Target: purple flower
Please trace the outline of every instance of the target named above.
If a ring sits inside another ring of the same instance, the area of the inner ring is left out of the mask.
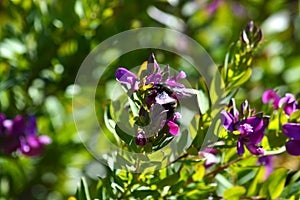
[[[300,154],[300,124],[296,123],[287,123],[282,126],[283,133],[291,139],[286,143],[286,151],[290,154],[295,156],[299,156]]]
[[[259,155],[264,153],[264,150],[259,146],[257,146],[261,141],[264,136],[266,128],[269,122],[269,117],[260,115],[250,116],[246,115],[246,111],[251,110],[247,102],[243,102],[241,116],[236,108],[234,99],[231,99],[229,106],[229,112],[224,110],[220,113],[221,122],[224,128],[229,131],[232,132],[236,131],[240,133],[240,135],[237,144],[237,151],[238,155],[242,155],[244,152],[244,144],[250,152],[255,155]],[[241,119],[238,118],[241,117]]]
[[[209,4],[208,5],[207,10],[208,10],[210,15],[213,15],[216,11],[218,7],[222,4],[223,0],[214,0]]]
[[[3,152],[9,155],[14,152],[19,151],[24,155],[29,156],[35,156],[40,155],[43,151],[43,146],[47,144],[51,143],[51,139],[47,136],[41,135],[43,136],[36,136],[37,132],[37,128],[36,119],[33,115],[26,118],[20,115],[16,116],[13,120],[9,119],[5,119],[5,115],[1,113],[0,118],[0,129],[1,127],[0,142],[1,140],[0,148]]]
[[[271,89],[266,90],[263,94],[262,98],[262,102],[265,104],[269,102],[269,101],[273,101],[273,105],[274,109],[278,109],[279,107],[279,102],[280,98],[278,94],[273,90]]]
[[[262,165],[266,166],[265,167],[265,173],[263,179],[264,180],[266,180],[273,171],[274,170],[273,165],[273,156],[262,156],[258,158],[257,163],[257,164]]]
[[[151,83],[156,84],[160,82],[161,82],[162,78],[163,77],[159,74],[149,74],[151,75],[147,76],[146,81],[146,85],[151,84]]]
[[[234,131],[234,127],[237,122],[238,124],[239,118],[238,120],[239,112],[236,108],[235,104],[235,100],[233,99],[231,99],[229,104],[228,106],[230,109],[230,111],[228,112],[224,110],[221,111],[220,115],[221,121],[225,129],[232,132]]]
[[[255,155],[259,155],[264,153],[264,150],[259,146],[256,145],[261,142],[262,138],[264,137],[265,129],[267,126],[269,122],[269,118],[267,117],[263,117],[253,116],[239,122],[238,124],[239,124],[237,129],[241,134],[240,133],[238,153],[240,155],[244,153],[244,149],[243,144],[245,144],[247,148],[251,153]]]
[[[165,83],[170,86],[183,88],[185,86],[182,84],[177,82],[178,80],[186,78],[186,76],[185,72],[181,71],[180,71],[178,75],[174,74],[174,76],[166,80]]]
[[[18,115],[19,116],[16,116],[13,120],[7,119],[3,121],[3,126],[4,126],[6,130],[6,134],[9,135],[20,135],[23,131],[25,127],[25,120],[22,116]]]
[[[40,136],[30,135],[26,135],[28,136],[22,137],[20,139],[20,145],[21,143],[20,149],[23,155],[30,156],[38,156],[42,154],[44,149],[44,145],[50,144],[51,143],[51,139],[47,136],[44,135]]]
[[[219,160],[216,155],[217,154],[217,150],[212,148],[208,148],[204,150],[199,152],[199,155],[201,155],[206,158],[204,165],[206,169],[210,168],[210,167],[219,162]]]
[[[124,87],[129,91],[133,90],[134,91],[136,90],[137,80],[138,82],[137,76],[133,73],[124,68],[118,68],[116,71],[116,79],[117,79],[119,83],[121,83],[123,87]]]
[[[139,128],[143,129],[145,136],[149,137],[158,134],[162,130],[169,130],[169,134],[174,135],[178,135],[180,131],[179,125],[175,121],[180,118],[180,114],[175,111],[178,105],[178,101],[185,98],[194,95],[191,91],[187,90],[183,84],[178,82],[181,79],[186,78],[186,74],[182,71],[170,77],[170,68],[168,66],[161,70],[153,54],[151,54],[147,62],[145,62],[141,65],[139,76],[138,76],[124,68],[118,68],[116,72],[116,79],[128,92],[130,97],[140,110],[139,111],[140,115],[135,122],[135,124],[140,126]],[[143,135],[142,133],[137,133],[137,141],[142,141]],[[143,142],[139,142],[136,144],[143,144]],[[137,95],[130,95],[134,93]]]
[[[293,94],[287,93],[285,96],[280,99],[278,104],[280,108],[281,107],[284,107],[284,112],[288,115],[289,115],[295,111],[295,110],[299,108],[298,107],[296,100]]]
[[[27,123],[24,129],[24,132],[29,135],[36,135],[37,133],[37,128],[36,117],[34,116],[29,116],[27,122]]]

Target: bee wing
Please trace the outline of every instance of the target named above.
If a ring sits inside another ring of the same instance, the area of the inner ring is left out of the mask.
[[[194,89],[188,88],[183,88],[175,87],[174,89],[173,87],[173,91],[175,92],[177,98],[180,99],[187,97],[196,96],[198,93],[198,91]]]
[[[188,88],[174,88],[174,93],[175,93],[180,105],[185,107],[191,110],[193,110],[197,112],[200,112],[199,106],[198,97],[197,97],[199,93],[197,90]]]

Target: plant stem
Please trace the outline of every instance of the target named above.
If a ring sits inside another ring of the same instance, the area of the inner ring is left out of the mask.
[[[215,175],[221,171],[227,168],[231,165],[240,161],[246,158],[248,158],[252,155],[250,155],[246,157],[240,157],[234,160],[233,160],[230,162],[223,165],[222,165],[216,169],[204,175],[204,177],[209,177],[207,176]]]

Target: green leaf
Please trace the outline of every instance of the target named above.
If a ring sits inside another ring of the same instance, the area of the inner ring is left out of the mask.
[[[199,90],[197,93],[197,98],[199,105],[199,106],[201,113],[206,113],[210,107],[210,102],[208,98],[206,93],[203,92],[205,91]]]
[[[176,183],[171,186],[169,190],[173,193],[171,194],[175,194],[184,186],[185,182],[186,181],[180,181]]]
[[[290,199],[293,195],[300,194],[300,182],[296,182],[298,183],[294,183],[290,185],[289,186],[289,187],[284,188],[283,192],[281,193],[280,197],[287,198],[289,198]]]
[[[178,173],[174,173],[176,174],[173,174],[158,182],[157,185],[158,188],[162,188],[168,185],[172,185],[176,183],[179,179],[180,178],[180,174]]]
[[[187,153],[191,155],[199,155],[199,153],[197,152],[199,152],[197,148],[193,146],[192,146],[187,149]]]
[[[158,199],[160,197],[160,193],[156,190],[143,189],[141,190],[133,190],[135,191],[131,192],[131,196],[132,196],[138,199],[147,199],[145,198],[149,199],[146,197],[153,197],[154,199]]]
[[[287,137],[284,133],[283,135],[282,133],[275,130],[269,130],[269,132],[267,136],[267,139],[270,149],[273,149],[281,147],[285,145]]]
[[[80,183],[80,185],[77,191],[76,195],[76,199],[81,200],[91,200],[88,189],[88,186],[84,177],[82,177]]]
[[[288,170],[284,168],[280,168],[280,169],[275,170],[268,178],[264,183],[259,193],[260,196],[267,198],[275,199],[276,198],[280,195],[284,188],[285,180],[286,179]]]
[[[298,110],[296,111],[291,114],[289,119],[291,120],[289,121],[295,121],[299,119],[300,117],[300,110]]]
[[[233,187],[232,183],[230,182],[229,181],[227,178],[220,174],[217,174],[215,177],[215,178],[218,183],[217,193],[220,195],[222,195],[225,191],[225,190],[230,188]]]
[[[186,149],[187,147],[188,149],[188,144],[190,144],[190,140],[189,135],[187,130],[186,129],[182,131],[181,132],[178,138],[176,138],[177,140],[177,146],[176,146],[177,148],[176,149],[178,154],[182,154],[182,151],[183,153]]]
[[[258,189],[256,188],[260,188],[261,184],[262,184],[263,178],[265,171],[264,167],[260,167],[254,179],[251,183],[247,190],[247,196],[253,196],[258,194]]]
[[[190,200],[194,199],[197,200],[201,197],[202,193],[202,192],[197,189],[196,189],[194,190],[193,190],[189,192],[186,194],[184,199],[192,199]]]
[[[195,172],[192,176],[193,180],[195,181],[199,181],[203,179],[205,172],[205,168],[203,164],[204,163],[199,163],[197,164],[196,164],[195,168]]]
[[[232,78],[231,83],[229,88],[226,88],[227,92],[228,90],[230,91],[240,86],[244,83],[248,81],[251,76],[252,72],[252,69],[251,68],[247,68],[247,70],[239,74],[239,75]]]
[[[224,196],[223,194],[225,200],[239,200],[241,196],[245,194],[246,193],[246,189],[244,187],[240,186],[235,186],[231,188],[230,188],[226,190],[225,189]]]
[[[286,185],[283,191],[280,196],[280,197],[285,198],[289,198],[289,200],[292,196],[297,194],[300,195],[300,182],[298,181],[300,177],[300,171],[299,171],[292,175],[292,176],[288,182],[287,187]]]
[[[117,134],[120,138],[121,139],[127,144],[129,145],[132,141],[133,140],[133,136],[130,135],[125,132],[121,129],[119,125],[121,123],[117,123],[115,127],[116,132]]]

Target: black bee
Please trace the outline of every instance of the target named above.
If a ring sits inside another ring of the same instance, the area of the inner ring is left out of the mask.
[[[164,109],[168,110],[167,115],[167,117],[168,119],[173,117],[178,104],[178,100],[176,96],[176,94],[171,87],[165,84],[156,84],[152,89],[157,92],[156,97],[164,94],[164,92],[170,97],[174,99],[174,101],[171,101],[167,103],[161,105],[164,107]]]

